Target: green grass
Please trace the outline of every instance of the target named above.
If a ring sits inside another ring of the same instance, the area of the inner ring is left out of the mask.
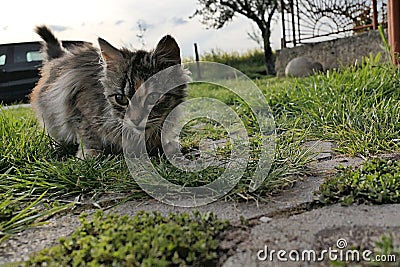
[[[96,212],[90,220],[85,214],[80,217],[81,225],[70,237],[60,239],[60,245],[45,249],[30,258],[23,266],[131,266],[216,266],[218,259],[218,239],[223,231],[229,228],[229,222],[219,220],[211,213],[202,214],[198,213],[163,216],[157,213],[152,214],[141,212],[132,217],[110,214],[105,216],[103,212]]]
[[[69,203],[74,202],[76,197],[96,196],[97,194],[114,192],[123,193],[140,197],[144,195],[137,185],[133,183],[122,157],[105,157],[101,159],[93,159],[85,161],[73,157],[70,150],[57,144],[47,135],[40,128],[30,109],[24,108],[6,110],[0,112],[0,136],[1,140],[0,153],[0,238],[5,238],[31,224],[35,225],[41,217],[48,216],[56,212],[70,207]]]
[[[28,225],[31,226],[37,226],[45,223],[44,220],[49,217],[61,211],[67,210],[67,209],[72,207],[72,205],[59,205],[59,202],[47,203],[43,199],[47,192],[45,192],[35,199],[30,201],[24,201],[29,195],[23,195],[19,197],[16,197],[10,194],[0,194],[0,243],[9,238],[12,234],[16,234],[26,229]]]
[[[0,195],[7,196],[9,201],[18,202],[17,208],[5,208],[2,212],[8,216],[2,216],[2,224],[9,225],[14,223],[9,219],[23,211],[27,211],[26,216],[31,216],[26,209],[40,197],[41,202],[52,203],[56,201],[62,205],[85,199],[91,201],[83,204],[94,205],[98,207],[106,208],[119,202],[137,198],[143,199],[149,197],[136,183],[130,174],[122,155],[118,156],[106,156],[85,160],[75,158],[73,149],[59,145],[50,138],[39,126],[31,110],[26,108],[5,110],[0,113],[0,136],[2,143],[0,150]],[[254,121],[248,108],[244,103],[222,89],[215,88],[204,85],[193,85],[189,91],[190,97],[195,97],[201,94],[217,98],[231,106],[239,115],[249,130],[252,149],[251,158],[244,176],[236,187],[227,195],[226,199],[238,200],[243,198],[256,200],[267,199],[269,195],[293,184],[296,180],[296,176],[308,171],[305,165],[309,160],[309,154],[301,149],[301,139],[290,131],[283,133],[278,140],[276,158],[272,166],[271,174],[265,179],[265,183],[255,192],[249,192],[249,185],[258,160],[258,137],[255,130],[257,126]],[[189,186],[199,186],[212,182],[224,171],[224,167],[218,166],[210,167],[201,172],[184,172],[161,160],[157,165],[158,170],[165,178],[174,183]],[[189,127],[181,136],[183,149],[197,148],[200,140],[227,138],[225,131],[213,123],[205,121],[202,127],[194,130]],[[222,159],[230,155],[229,142],[218,150],[218,156]],[[102,202],[101,196],[111,194],[115,195],[115,201]],[[16,232],[0,228],[1,235],[5,237]],[[26,227],[34,222],[26,220]]]
[[[301,125],[301,132],[305,129],[312,129],[309,138],[334,141],[338,146],[337,151],[349,155],[361,155],[367,157],[372,154],[399,151],[400,113],[400,89],[399,69],[385,64],[378,64],[379,56],[366,59],[362,67],[351,67],[335,71],[330,71],[325,75],[317,75],[304,79],[289,79],[282,82],[280,79],[270,80],[258,80],[258,86],[264,88],[275,116],[278,129],[282,131],[293,128],[293,124]],[[277,87],[276,83],[283,83]]]
[[[339,153],[367,158],[384,153],[400,153],[400,101],[400,73],[398,69],[390,65],[379,63],[380,55],[365,58],[361,67],[351,67],[342,69],[338,71],[330,71],[325,75],[320,74],[303,79],[281,79],[259,80],[258,84],[263,88],[270,89],[265,92],[270,100],[270,105],[275,115],[278,133],[297,130],[296,132],[306,134],[306,139],[314,139],[331,141],[337,144],[335,150]],[[341,171],[338,176],[325,182],[320,189],[322,203],[328,203],[340,202],[344,204],[350,204],[354,202],[383,203],[400,203],[398,176],[400,172],[397,161],[389,166],[389,162],[379,161],[366,162],[365,169],[355,170],[346,169]],[[390,175],[384,172],[391,170]],[[280,83],[280,88],[275,84]]]
[[[313,139],[328,140],[337,143],[337,151],[344,154],[369,156],[378,153],[399,151],[398,135],[400,128],[400,107],[399,74],[398,70],[387,65],[377,65],[377,59],[371,57],[365,61],[364,67],[358,68],[353,67],[334,72],[329,72],[325,75],[317,75],[303,79],[288,78],[284,79],[268,78],[254,80],[266,96],[275,117],[278,136],[275,159],[270,173],[259,190],[253,193],[248,192],[248,185],[258,158],[256,124],[246,104],[225,89],[203,84],[190,86],[189,97],[207,96],[218,99],[231,106],[238,114],[250,133],[251,146],[253,150],[246,174],[227,198],[249,198],[262,199],[273,193],[293,184],[296,176],[307,173],[305,165],[309,160],[309,154],[301,148],[303,141]],[[141,198],[146,196],[134,181],[125,165],[123,157],[104,157],[83,161],[75,158],[72,151],[57,144],[41,130],[29,109],[12,109],[0,113],[0,121],[2,145],[0,149],[0,194],[27,195],[24,201],[33,201],[46,191],[45,200],[68,202],[79,196],[96,200],[104,193],[119,193],[128,198]],[[217,167],[211,168],[199,173],[185,173],[165,165],[160,165],[160,172],[166,174],[168,179],[175,183],[195,186],[211,182],[223,171]],[[223,129],[211,122],[205,122],[201,129],[194,130],[189,127],[181,137],[183,148],[187,150],[198,145],[201,140],[208,138],[215,139],[227,137]],[[221,156],[229,154],[229,149],[220,148]]]
[[[117,157],[107,156],[85,160],[76,159],[73,155],[73,151],[59,146],[38,127],[32,113],[27,110],[10,110],[1,114],[3,128],[8,128],[4,132],[4,143],[8,143],[1,155],[3,160],[1,164],[2,176],[0,183],[5,190],[13,190],[19,193],[26,193],[33,190],[36,196],[46,191],[48,196],[52,199],[69,199],[81,195],[99,195],[103,193],[126,193],[136,197],[145,196],[129,173],[122,155]],[[289,145],[290,134],[285,134],[278,142],[277,164],[273,166],[274,171],[281,174],[274,178],[278,180],[288,174],[300,173],[309,157],[301,152],[299,141]],[[179,184],[185,184],[189,186],[197,186],[213,181],[218,174],[217,167],[211,168],[199,173],[188,173],[172,168],[164,162],[160,162],[159,169],[163,173],[163,168],[168,170],[166,174],[168,179]],[[219,127],[205,123],[201,128],[192,133],[190,127],[183,135],[183,149],[196,148],[200,140],[207,138],[216,139],[226,137],[223,130]],[[244,121],[249,130],[257,125],[252,125],[249,110],[240,103],[231,103]],[[250,178],[251,172],[248,177],[244,178],[237,191],[231,192],[232,197],[235,193],[246,194],[248,184],[245,178]],[[221,155],[229,155],[229,150],[221,149]],[[280,165],[278,161],[293,162],[292,164]],[[269,192],[274,189],[267,186],[262,190]],[[255,154],[251,162],[256,163],[258,159]],[[223,97],[227,92],[222,91],[219,97]],[[250,140],[256,144],[256,136]],[[217,98],[218,92],[214,90],[213,94]],[[22,115],[18,113],[26,112]],[[289,160],[287,155],[291,155]]]
[[[360,155],[367,158],[378,153],[399,152],[400,112],[400,82],[398,69],[386,64],[378,64],[378,57],[368,57],[361,67],[352,67],[300,79],[258,78],[254,80],[265,95],[274,115],[277,132],[276,154],[270,172],[258,191],[250,192],[248,187],[259,156],[259,137],[256,123],[247,105],[237,97],[225,89],[203,84],[192,85],[189,90],[189,97],[207,96],[221,100],[235,110],[245,125],[250,135],[251,158],[244,176],[239,183],[225,198],[236,201],[241,199],[268,200],[269,196],[293,185],[299,177],[305,175],[309,171],[306,165],[310,160],[310,153],[301,147],[304,142],[310,140],[323,140],[335,142],[337,152],[352,155]],[[123,201],[138,198],[143,199],[148,197],[135,182],[128,169],[122,156],[102,156],[88,160],[81,160],[74,157],[74,151],[55,142],[41,130],[30,109],[21,108],[0,111],[0,238],[4,239],[28,226],[38,224],[55,212],[69,208],[68,204],[85,199],[91,199],[87,204],[105,208]],[[322,190],[326,204],[341,201],[348,203],[354,201],[378,203],[387,203],[386,199],[398,203],[397,177],[400,170],[396,169],[388,181],[382,182],[382,173],[358,179],[353,169],[344,171],[337,178],[327,181]],[[210,167],[199,173],[182,172],[161,159],[157,168],[171,182],[193,186],[206,184],[217,178],[224,169],[220,166]],[[227,139],[227,133],[215,122],[202,120],[187,126],[181,136],[183,150],[189,151],[205,139]],[[245,72],[254,70],[242,59],[235,63],[235,56],[214,53],[209,59],[229,64]],[[217,150],[219,158],[229,156],[230,150],[229,143]],[[102,202],[102,194],[116,194],[115,201]],[[255,60],[252,66],[259,65],[259,61]]]
[[[204,53],[200,58],[201,61],[205,61],[216,62],[230,66],[239,70],[251,78],[263,78],[266,72],[264,60],[264,53],[262,50],[258,49],[249,50],[243,53],[233,52],[226,52],[216,49],[214,49],[209,52]]]

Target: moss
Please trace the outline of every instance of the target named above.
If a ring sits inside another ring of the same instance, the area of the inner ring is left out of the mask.
[[[158,213],[149,213],[141,212],[132,217],[111,214],[106,216],[101,211],[94,214],[90,220],[87,214],[80,216],[81,226],[69,237],[60,239],[60,245],[45,249],[31,257],[24,266],[215,266],[217,262],[218,235],[230,225],[227,221],[220,221],[211,213],[202,214],[195,212],[191,215],[185,214],[162,216]]]
[[[354,169],[350,167],[345,168],[341,166],[338,167],[339,172],[334,178],[326,180],[320,187],[319,191],[321,203],[322,202],[327,204],[339,202],[344,205],[348,205],[354,203],[369,203],[373,204],[394,203],[400,203],[400,161],[387,160],[381,159],[367,160],[364,165],[358,169]]]

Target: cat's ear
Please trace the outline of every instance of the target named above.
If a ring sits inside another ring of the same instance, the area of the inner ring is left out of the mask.
[[[169,35],[166,35],[160,40],[155,49],[153,53],[153,56],[158,64],[166,64],[171,66],[174,65],[179,64],[181,63],[180,50],[180,49],[177,43],[173,37]]]
[[[116,69],[120,62],[123,58],[121,51],[114,47],[102,38],[98,38],[98,42],[100,47],[102,59],[106,63],[107,69]]]

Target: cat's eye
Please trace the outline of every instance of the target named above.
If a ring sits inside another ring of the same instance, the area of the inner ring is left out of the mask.
[[[115,97],[114,98],[117,104],[123,106],[127,106],[129,103],[129,98],[128,100],[127,96],[121,94],[117,94],[113,96]]]
[[[155,105],[156,103],[160,98],[161,94],[157,93],[152,93],[148,96],[147,96],[146,100],[146,104],[147,106],[151,105]]]

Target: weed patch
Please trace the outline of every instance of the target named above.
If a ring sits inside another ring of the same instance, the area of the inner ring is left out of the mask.
[[[339,202],[344,205],[349,205],[353,203],[368,203],[373,204],[396,203],[400,203],[400,162],[396,161],[379,159],[368,160],[368,161],[358,169],[354,169],[351,167],[344,168],[340,166],[338,175],[336,177],[326,180],[321,186],[319,190],[320,198],[321,202],[327,204]]]
[[[229,222],[219,220],[211,213],[200,214],[196,212],[191,215],[186,214],[163,216],[157,213],[152,214],[141,212],[132,217],[111,214],[106,216],[100,211],[95,213],[90,220],[86,214],[80,216],[81,226],[69,237],[60,239],[60,245],[51,248],[45,249],[26,262],[24,266],[215,266],[218,258],[218,235],[229,227]]]

